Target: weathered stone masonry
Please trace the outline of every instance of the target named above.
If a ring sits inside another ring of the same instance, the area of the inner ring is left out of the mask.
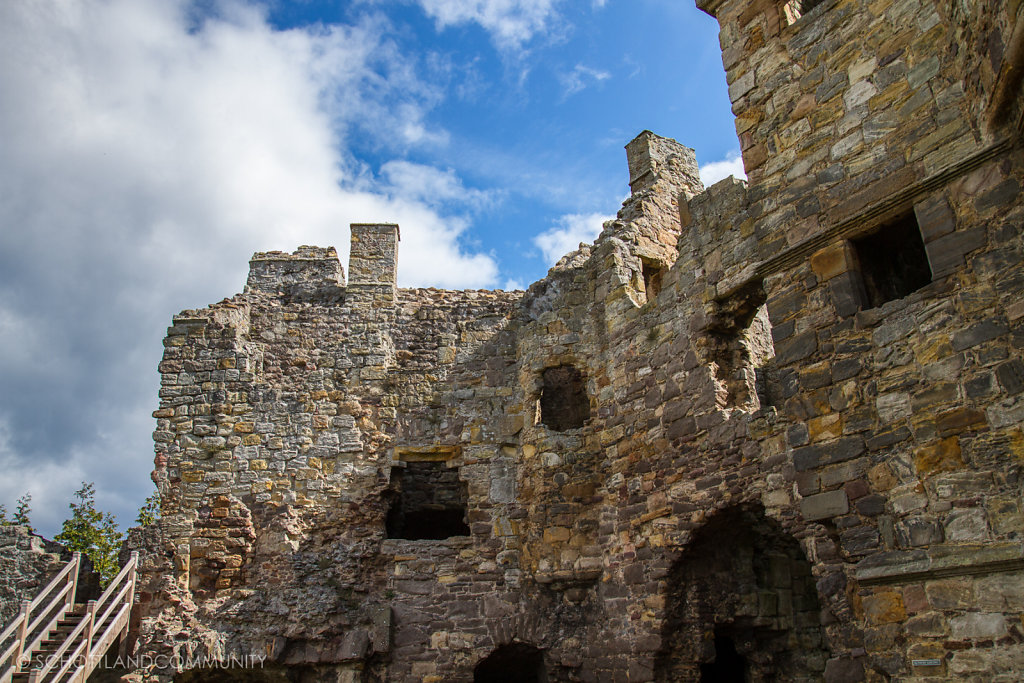
[[[162,522],[132,539],[146,553],[136,651],[269,655],[261,676],[311,680],[467,681],[516,664],[553,680],[616,681],[708,680],[740,670],[750,680],[902,681],[937,680],[1016,681],[1024,667],[1024,563],[1021,465],[1024,458],[1024,288],[1019,3],[945,4],[904,0],[802,2],[712,0],[700,6],[719,20],[724,62],[750,184],[729,179],[704,190],[691,149],[645,131],[626,147],[632,195],[595,243],[568,255],[526,293],[396,288],[398,226],[354,225],[347,283],[333,248],[255,255],[245,293],[176,317],[165,342],[154,477],[164,497]],[[407,529],[412,518],[444,520],[437,539]]]

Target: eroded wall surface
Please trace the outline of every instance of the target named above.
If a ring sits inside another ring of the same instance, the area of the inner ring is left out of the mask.
[[[245,293],[176,317],[165,342],[154,476],[164,499],[161,524],[133,537],[145,551],[137,652],[268,655],[262,675],[313,680],[469,681],[485,657],[542,667],[549,680],[613,681],[694,680],[741,669],[749,680],[837,681],[1016,680],[1024,666],[1024,558],[1020,477],[1024,446],[1022,159],[1014,99],[999,86],[1014,39],[1016,6],[998,5],[984,22],[966,5],[828,0],[815,6],[729,0],[701,5],[717,19],[749,184],[729,179],[704,190],[691,149],[645,131],[626,147],[632,195],[594,243],[568,255],[526,293],[396,288],[398,226],[354,225],[348,282],[332,248],[255,255]]]

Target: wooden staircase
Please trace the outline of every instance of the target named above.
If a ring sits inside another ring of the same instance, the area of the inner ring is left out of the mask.
[[[74,553],[73,558],[35,599],[24,601],[19,615],[0,635],[0,677],[0,683],[84,683],[117,638],[126,636],[135,594],[138,554],[134,553],[100,598],[84,604],[74,602],[81,559],[81,553]]]

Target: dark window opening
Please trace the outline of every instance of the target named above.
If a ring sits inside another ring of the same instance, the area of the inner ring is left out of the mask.
[[[747,679],[746,671],[747,667],[746,661],[737,651],[734,641],[729,637],[716,633],[714,641],[714,658],[711,662],[702,664],[700,668],[701,675],[700,679],[701,683],[745,683]]]
[[[437,540],[470,535],[470,530],[466,522],[466,511],[468,494],[466,482],[459,480],[457,468],[448,468],[444,462],[407,462],[405,467],[392,468],[390,496],[393,500],[386,519],[386,532],[388,538],[412,540]]]
[[[538,648],[522,643],[511,643],[497,649],[474,668],[474,683],[540,683],[547,680],[542,653]]]
[[[868,307],[873,308],[892,300],[902,298],[930,283],[932,276],[921,234],[914,213],[910,214],[872,233],[852,240],[860,266],[860,272],[867,298]]]
[[[806,14],[824,2],[824,0],[794,0],[793,4],[801,16]]]
[[[662,288],[662,282],[664,271],[664,267],[659,263],[645,259],[641,259],[642,267],[642,272],[647,300],[652,301],[657,297]]]
[[[746,286],[727,298],[716,302],[716,309],[702,339],[705,360],[711,367],[715,382],[715,402],[721,408],[737,407],[753,411],[770,402],[771,384],[775,377],[774,366],[774,346],[765,303],[766,297],[762,283],[758,281]]]
[[[540,415],[540,422],[553,431],[563,431],[580,428],[590,416],[590,406],[586,388],[586,377],[571,364],[548,368],[543,371],[541,392],[539,401]]]

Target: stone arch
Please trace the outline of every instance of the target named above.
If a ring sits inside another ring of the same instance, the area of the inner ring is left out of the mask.
[[[548,680],[542,651],[536,647],[522,642],[511,642],[496,649],[484,659],[480,661],[474,669],[473,677],[474,683],[541,683]]]
[[[662,633],[662,647],[655,664],[656,681],[704,681],[735,680],[753,683],[778,680],[802,681],[820,680],[829,653],[821,616],[821,607],[810,566],[798,542],[757,505],[741,505],[717,513],[696,533],[668,575],[666,615]]]

